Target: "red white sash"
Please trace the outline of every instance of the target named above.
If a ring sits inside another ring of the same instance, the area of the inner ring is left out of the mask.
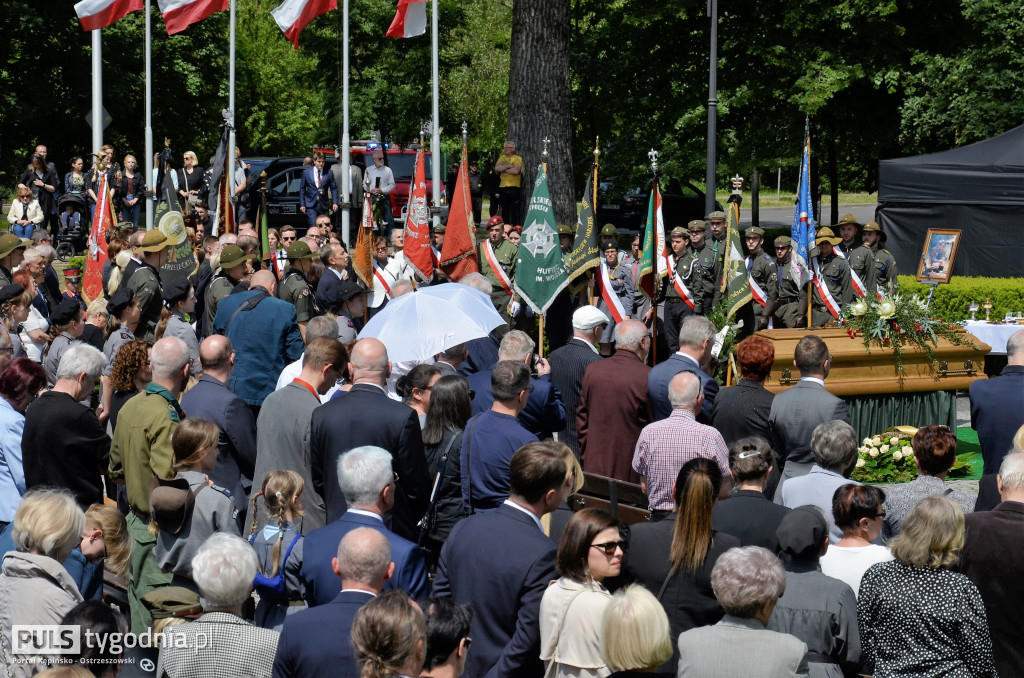
[[[436,247],[431,247],[432,254],[434,262],[435,269],[439,269],[441,264],[441,253]]]
[[[602,259],[600,269],[600,285],[601,297],[612,316],[615,323],[620,323],[626,319],[626,313],[618,297],[613,290],[606,261]]]
[[[832,296],[823,280],[819,264],[819,257],[813,258],[813,283],[819,294],[819,295],[827,309],[834,318],[838,319],[841,311],[840,306]]]
[[[376,279],[380,282],[384,289],[386,298],[389,299],[391,298],[391,289],[387,282],[382,274],[383,268],[381,267],[375,262],[374,265],[374,275]]]
[[[748,278],[753,300],[763,308],[766,307],[767,296],[765,292],[750,273],[752,262],[751,257],[746,257],[745,262],[748,273]],[[773,318],[769,316],[768,329],[774,329]]]
[[[676,273],[676,259],[674,255],[668,254],[668,271],[670,280],[677,293],[684,302],[688,305],[691,310],[694,309],[694,301],[691,293]]]
[[[484,240],[482,248],[488,263],[490,267],[498,279],[502,287],[510,297],[514,297],[514,293],[511,281],[498,261],[492,247],[489,239]]]
[[[850,269],[852,286],[857,295],[861,297],[867,297],[867,290],[866,286],[851,266]],[[848,259],[840,247],[833,248],[835,253],[849,263]]]

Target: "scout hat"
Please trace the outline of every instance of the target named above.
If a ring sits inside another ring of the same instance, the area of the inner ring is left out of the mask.
[[[341,282],[338,287],[335,298],[338,303],[347,301],[361,294],[366,293],[366,290],[353,281],[346,280]]]
[[[442,234],[446,232],[446,225],[444,224],[439,224],[435,226],[432,229],[434,233],[442,233]]]
[[[574,235],[573,231],[569,226],[565,224],[558,225],[558,236],[567,235]]]
[[[292,260],[311,259],[315,256],[310,249],[308,244],[300,240],[290,244],[287,250],[287,259]]]
[[[167,586],[154,590],[140,598],[143,603],[150,612],[154,620],[173,617],[182,618],[198,618],[203,612],[199,594],[187,588],[178,586]]]
[[[707,220],[716,219],[720,219],[724,220],[727,218],[725,212],[716,210],[709,213]]]
[[[6,233],[0,237],[0,260],[10,254],[16,249],[28,247],[32,243],[28,240],[24,240],[20,238],[12,233]]]
[[[784,235],[777,237],[774,241],[774,246],[777,247],[785,246],[790,247],[792,246],[792,241],[790,237]]]
[[[817,246],[824,242],[826,242],[833,246],[835,246],[842,242],[842,238],[836,237],[831,229],[827,227],[825,227],[818,230],[814,243]]]
[[[784,517],[776,530],[776,534],[781,550],[794,559],[802,561],[816,560],[829,533],[829,526],[820,510],[816,506],[803,505],[795,508]]]
[[[107,309],[110,317],[119,318],[121,313],[130,306],[135,296],[135,292],[126,285],[121,285],[116,292],[109,297],[107,304]]]
[[[617,230],[615,226],[609,223],[604,225],[603,224],[600,234],[602,236],[610,236],[614,237],[617,236]]]
[[[887,240],[887,236],[877,223],[873,221],[869,221],[864,225],[863,230],[865,232],[874,232],[878,233],[882,242],[884,242]]]
[[[700,219],[692,220],[687,224],[688,230],[699,231],[706,231],[706,225],[704,220]]]
[[[688,239],[690,233],[684,227],[678,226],[673,228],[669,235],[672,237],[683,237]]]
[[[160,529],[173,535],[179,534],[185,526],[189,524],[190,518],[195,506],[195,494],[191,489],[189,481],[184,478],[165,479],[155,476],[151,483],[150,501],[151,517]]]
[[[25,291],[24,287],[18,284],[11,284],[0,287],[0,303],[4,303],[21,296]]]
[[[843,216],[836,224],[837,227],[846,224],[851,224],[858,227],[861,225],[852,214],[848,213]]]
[[[189,290],[192,286],[187,277],[181,277],[171,281],[164,286],[163,291],[163,299],[166,305],[170,308],[175,304],[186,299]]]
[[[761,227],[751,226],[744,231],[744,235],[747,236],[754,235],[763,237],[764,231]]]
[[[161,231],[157,229],[147,231],[140,245],[137,249],[141,252],[156,252],[164,249],[171,244],[167,236]]]
[[[247,260],[254,260],[257,258],[255,254],[245,254],[241,248],[234,244],[228,244],[222,249],[220,257],[220,267],[222,271],[226,271],[243,263]],[[308,251],[308,245],[302,243],[305,245]]]
[[[609,249],[614,249],[618,250],[619,246],[617,242],[613,240],[607,240],[602,244],[601,251],[605,251]]]
[[[76,318],[81,307],[77,299],[65,297],[51,313],[50,321],[55,326],[67,325],[73,322]]]
[[[572,325],[575,330],[589,330],[601,325],[607,325],[611,322],[606,314],[594,306],[590,305],[583,305],[572,314]]]

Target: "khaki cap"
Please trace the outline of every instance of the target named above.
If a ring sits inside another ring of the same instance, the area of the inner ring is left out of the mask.
[[[6,233],[0,237],[0,258],[3,258],[11,254],[14,250],[27,247],[32,243],[28,240],[24,240],[20,238],[12,233]]]
[[[138,249],[141,252],[154,252],[162,250],[170,245],[169,239],[163,232],[158,229],[153,229],[146,232]]]
[[[706,231],[706,224],[704,220],[699,219],[693,220],[688,223],[687,228],[692,231],[696,230],[701,231]]]
[[[843,216],[836,225],[837,227],[846,224],[851,224],[858,227],[861,225],[852,214],[848,213]]]
[[[310,259],[315,256],[310,249],[308,244],[300,240],[290,245],[287,250],[287,259],[292,260]]]
[[[235,267],[243,263],[248,260],[254,260],[257,258],[255,254],[245,254],[236,244],[229,244],[224,247],[221,253],[220,266],[222,270],[227,270]]]
[[[815,246],[819,245],[822,243],[826,242],[833,246],[835,246],[842,242],[842,238],[836,237],[831,229],[826,226],[818,231],[814,242]]]

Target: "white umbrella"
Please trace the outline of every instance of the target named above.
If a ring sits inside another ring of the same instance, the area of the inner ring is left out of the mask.
[[[447,349],[470,340],[487,336],[491,330],[505,322],[494,308],[488,296],[465,285],[445,284],[424,288],[389,301],[383,310],[370,319],[359,335],[360,339],[370,337],[376,338],[386,345],[390,362],[426,360]]]

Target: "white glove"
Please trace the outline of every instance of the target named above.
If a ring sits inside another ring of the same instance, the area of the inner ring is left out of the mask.
[[[534,316],[534,311],[532,307],[528,305],[524,308],[525,317],[530,318]]]
[[[518,315],[521,309],[521,306],[520,302],[512,300],[508,307],[509,316],[514,318]]]

